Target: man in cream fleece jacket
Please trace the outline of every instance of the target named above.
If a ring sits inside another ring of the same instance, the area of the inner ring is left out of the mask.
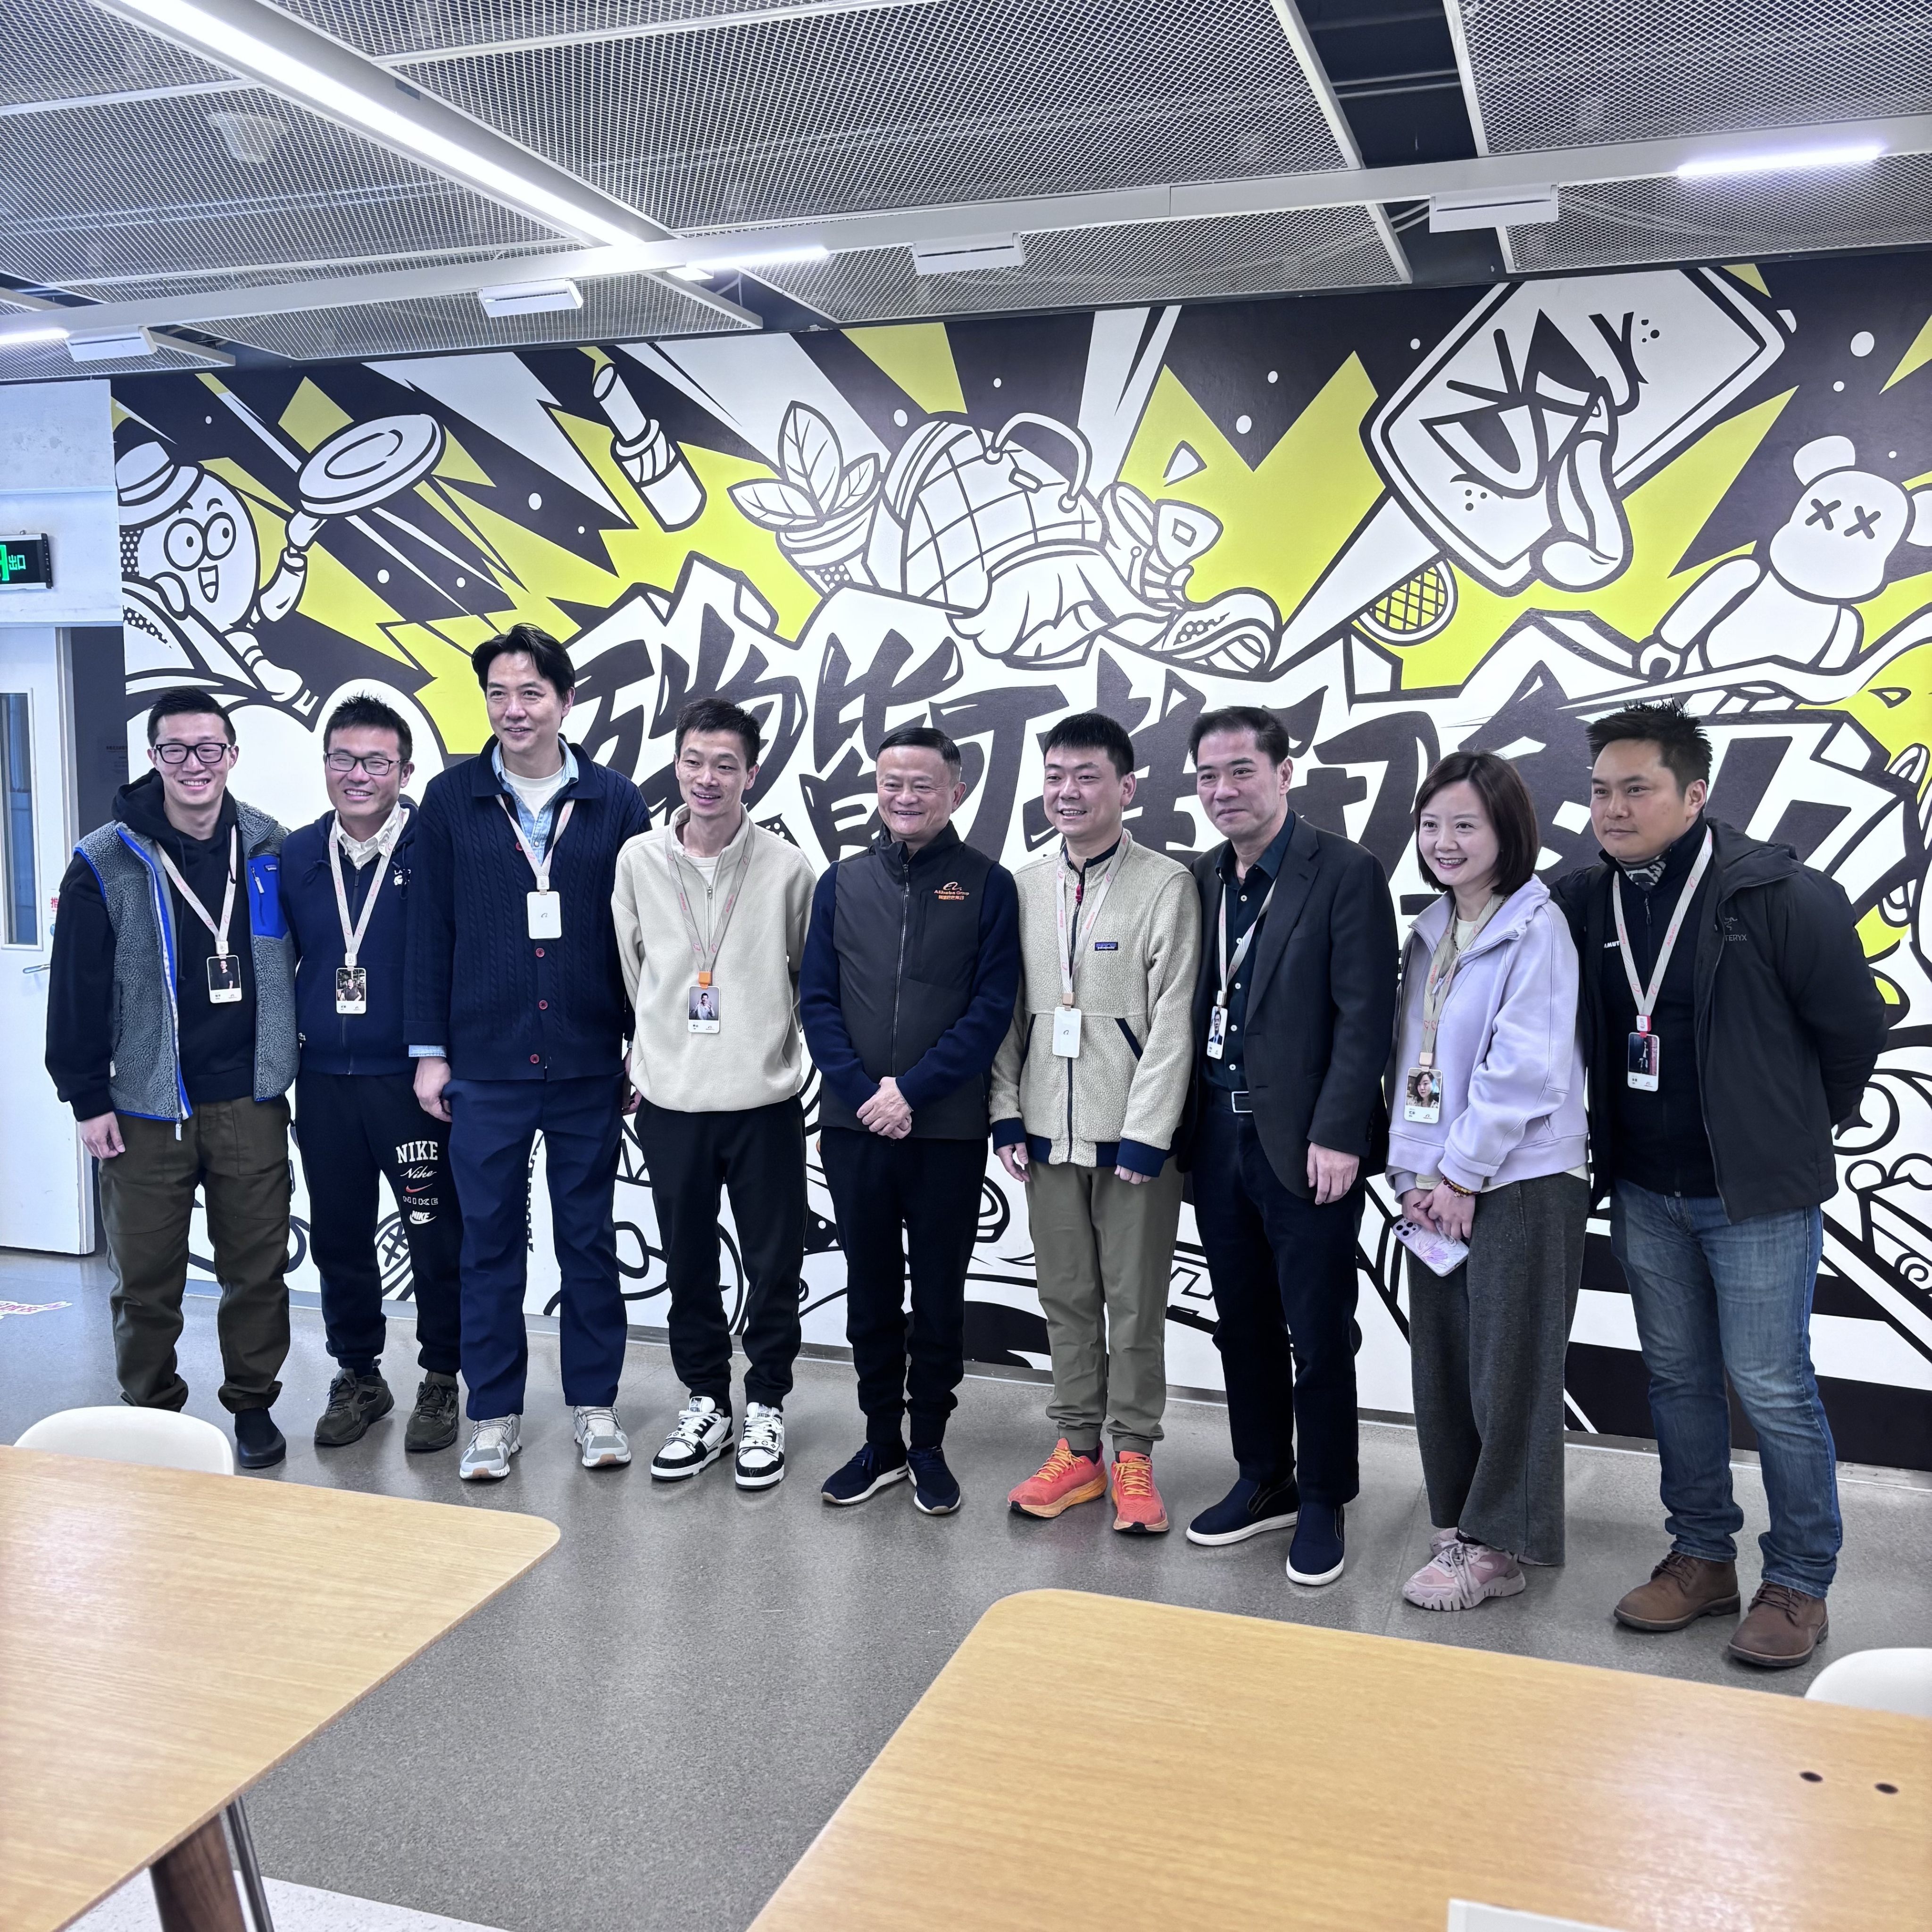
[[[994,1063],[991,1096],[994,1144],[1009,1174],[1026,1186],[1040,1293],[1052,1348],[1054,1390],[1047,1413],[1063,1432],[1044,1466],[1009,1496],[1014,1511],[1048,1519],[1107,1491],[1100,1444],[1103,1424],[1114,1439],[1114,1528],[1128,1534],[1161,1534],[1169,1525],[1150,1468],[1166,1396],[1164,1319],[1183,1182],[1169,1153],[1187,1096],[1192,1063],[1191,1004],[1200,937],[1196,898],[1186,867],[1133,842],[1122,823],[1136,786],[1132,740],[1117,721],[1095,711],[1063,719],[1046,740],[1044,801],[1047,818],[1063,835],[1059,848],[1017,873],[1024,981],[1013,1026]]]
[[[756,778],[761,733],[758,720],[737,706],[709,698],[687,705],[677,721],[674,767],[685,802],[668,824],[630,840],[617,856],[613,906],[620,964],[635,1017],[629,1066],[670,1289],[669,1339],[674,1365],[690,1397],[651,1468],[658,1481],[693,1478],[731,1446],[730,1336],[721,1302],[719,1210],[721,1187],[728,1187],[746,1276],[746,1413],[734,1460],[737,1486],[762,1490],[782,1480],[784,1469],[782,1408],[800,1343],[800,1299],[807,1207],[802,1110],[798,1097],[807,1076],[796,992],[815,877],[798,848],[752,823],[743,802]]]

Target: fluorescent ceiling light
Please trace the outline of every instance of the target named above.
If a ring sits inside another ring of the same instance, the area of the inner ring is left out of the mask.
[[[822,261],[830,259],[831,250],[821,244],[812,245],[724,256],[710,257],[672,268],[668,272],[679,280],[691,282],[706,281],[714,274],[725,274],[764,266]]]
[[[76,332],[68,332],[68,352],[74,362],[128,359],[154,355],[158,346],[150,331],[144,328],[123,328],[89,334]]]
[[[1684,163],[1675,170],[1678,179],[1693,180],[1822,168],[1856,166],[1871,164],[1886,151],[1882,142],[1865,142],[1764,153],[1710,157]]]
[[[0,349],[64,340],[68,332],[64,328],[56,326],[39,326],[17,331],[4,328],[4,324],[0,324]]]
[[[487,315],[496,319],[509,319],[534,314],[578,310],[584,306],[581,291],[575,282],[566,278],[496,286],[478,290],[478,302]]]

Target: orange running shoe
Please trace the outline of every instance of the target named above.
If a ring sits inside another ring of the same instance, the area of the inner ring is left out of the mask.
[[[1115,1508],[1114,1530],[1126,1534],[1144,1535],[1166,1533],[1171,1525],[1153,1477],[1150,1456],[1142,1452],[1117,1450],[1113,1465],[1112,1485]]]
[[[1049,1520],[1077,1504],[1101,1497],[1106,1492],[1107,1480],[1098,1450],[1076,1456],[1062,1437],[1040,1470],[1010,1492],[1009,1501],[1012,1511]]]

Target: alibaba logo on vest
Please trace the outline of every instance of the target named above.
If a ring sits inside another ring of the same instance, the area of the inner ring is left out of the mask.
[[[935,890],[935,897],[942,901],[951,902],[964,902],[969,896],[966,890],[956,881],[950,881]]]

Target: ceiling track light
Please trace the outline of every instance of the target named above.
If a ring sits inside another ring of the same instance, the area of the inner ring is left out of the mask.
[[[1685,182],[1798,171],[1868,166],[1886,152],[1884,142],[1872,141],[1808,148],[1706,157],[1683,163],[1674,170],[1677,178]]]

